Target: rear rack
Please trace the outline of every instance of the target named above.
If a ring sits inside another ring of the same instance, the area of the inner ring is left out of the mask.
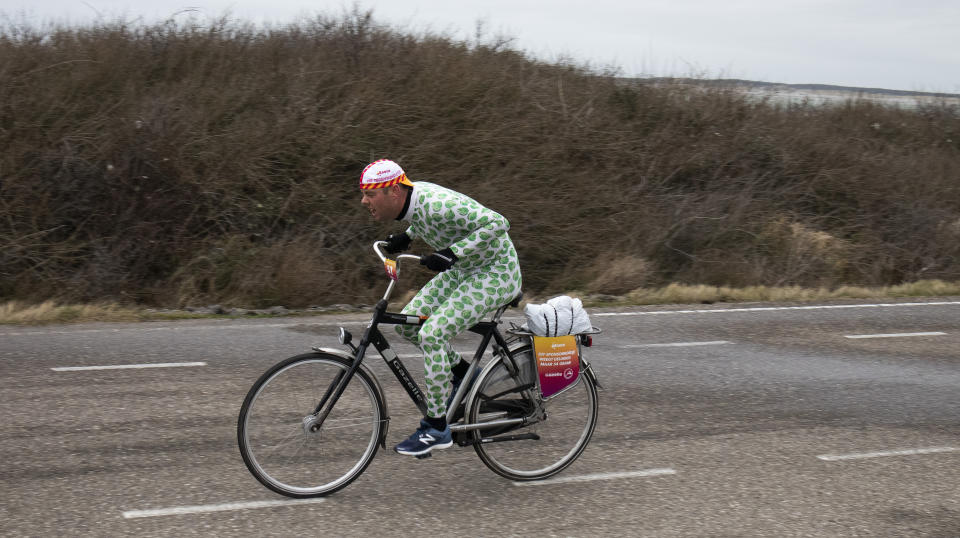
[[[512,322],[510,328],[504,330],[505,332],[518,337],[527,336],[540,336]],[[590,330],[574,333],[574,335],[590,335],[602,333],[602,329],[592,326]]]

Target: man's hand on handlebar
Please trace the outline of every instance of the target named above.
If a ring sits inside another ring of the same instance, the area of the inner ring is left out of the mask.
[[[442,272],[451,268],[458,259],[458,257],[448,248],[446,248],[421,258],[420,263],[433,271]]]
[[[398,234],[391,234],[385,239],[386,245],[384,249],[388,254],[394,254],[405,250],[411,245],[412,240],[406,232],[403,232]]]

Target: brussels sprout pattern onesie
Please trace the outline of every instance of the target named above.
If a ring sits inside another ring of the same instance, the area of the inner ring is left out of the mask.
[[[446,412],[445,402],[451,391],[452,368],[460,359],[460,355],[450,347],[454,337],[517,296],[521,289],[521,275],[516,251],[508,235],[509,223],[503,216],[483,206],[468,196],[435,184],[415,181],[407,212],[400,218],[410,223],[406,233],[412,238],[421,238],[435,250],[450,248],[458,259],[452,268],[439,274],[428,282],[402,311],[404,314],[430,316],[421,326],[397,326],[398,333],[421,349],[424,355],[427,407],[429,417],[442,417]]]

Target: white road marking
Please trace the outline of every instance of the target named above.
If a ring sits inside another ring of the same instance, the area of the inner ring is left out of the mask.
[[[704,314],[727,313],[760,312],[774,311],[836,309],[861,308],[902,307],[936,306],[951,305],[960,305],[960,300],[950,302],[897,303],[863,304],[839,305],[819,305],[784,307],[760,307],[717,309],[683,310],[656,311],[646,312],[612,312],[591,314],[595,316],[626,316],[680,314]]]
[[[948,333],[942,332],[917,332],[915,333],[898,333],[876,334],[849,335],[845,335],[845,338],[852,339],[886,338],[906,337],[935,336],[945,335]]]
[[[634,344],[619,346],[623,348],[646,348],[669,347],[683,347],[706,346],[731,344],[733,342],[727,341],[706,341],[702,342],[688,342],[666,343],[642,344]]]
[[[228,503],[208,505],[186,506],[158,509],[124,511],[122,514],[124,518],[128,519],[177,515],[206,513],[252,509],[305,504],[316,504],[326,501],[322,498],[308,498],[309,499],[261,501]]]
[[[883,451],[864,453],[858,453],[835,455],[818,455],[817,458],[826,461],[837,461],[846,460],[865,459],[890,456],[915,455],[952,452],[960,451],[960,448],[952,447],[934,447],[932,448],[911,449],[903,450]]]
[[[206,366],[207,362],[184,362],[182,363],[163,363],[141,364],[117,365],[92,366],[72,367],[54,367],[50,370],[61,372],[72,371],[101,370],[126,369],[160,368],[179,367],[187,367]]]
[[[625,478],[646,477],[677,474],[675,469],[665,468],[638,471],[602,473],[586,475],[578,475],[535,481],[513,482],[513,486],[536,486],[556,484],[560,483],[579,482]]]

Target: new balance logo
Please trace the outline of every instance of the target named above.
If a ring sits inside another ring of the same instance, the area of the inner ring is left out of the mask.
[[[436,438],[429,434],[425,434],[421,436],[419,440],[421,443],[428,444],[429,444],[437,439]]]

